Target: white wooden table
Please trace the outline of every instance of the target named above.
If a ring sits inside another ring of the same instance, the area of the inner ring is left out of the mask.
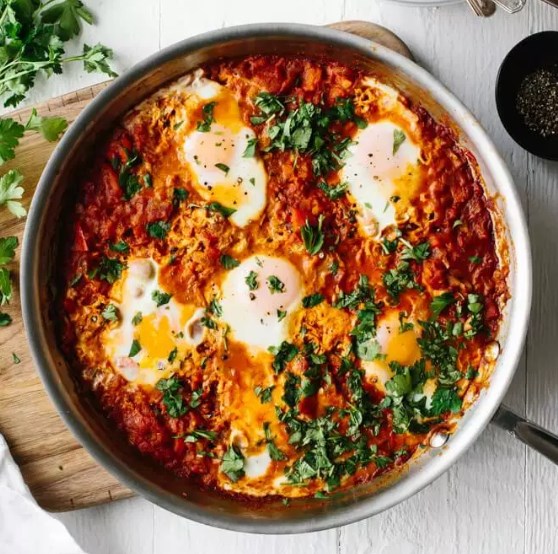
[[[494,86],[498,67],[507,51],[522,38],[534,32],[558,28],[558,11],[536,0],[528,0],[528,6],[515,16],[499,12],[487,21],[476,18],[464,3],[442,8],[413,8],[367,0],[88,0],[98,17],[98,25],[85,31],[86,43],[102,42],[113,47],[121,71],[160,48],[184,38],[208,30],[247,22],[291,21],[321,24],[343,19],[367,19],[391,28],[407,42],[418,60],[462,99],[480,120],[501,151],[513,172],[528,215],[533,246],[535,272],[533,314],[526,353],[506,400],[510,406],[558,432],[558,292],[555,286],[558,274],[558,164],[541,161],[527,154],[510,139],[498,119],[494,98]],[[428,488],[400,506],[372,519],[337,530],[290,537],[252,536],[217,530],[191,523],[138,498],[82,511],[58,515],[89,554],[144,554],[184,552],[190,554],[286,553],[353,554],[444,554],[470,553],[505,554],[528,553],[549,554],[558,552],[558,468],[498,430],[489,428],[460,462]],[[101,79],[75,69],[36,88],[35,100],[68,92]]]

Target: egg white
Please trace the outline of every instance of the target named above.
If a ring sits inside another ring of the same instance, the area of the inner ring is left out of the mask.
[[[221,287],[222,320],[229,325],[232,338],[250,348],[267,350],[271,346],[276,346],[287,339],[290,316],[301,300],[303,292],[301,279],[297,269],[288,261],[281,258],[255,255],[243,261],[240,265],[228,272]],[[284,292],[271,292],[268,282],[270,276],[276,276],[285,286]],[[251,272],[256,273],[258,286],[255,290],[250,290],[246,280]],[[279,311],[286,312],[285,317],[281,318]]]
[[[158,307],[152,296],[156,290],[164,292],[158,281],[159,265],[152,259],[136,259],[130,261],[119,285],[113,288],[113,304],[117,307],[119,316],[118,322],[110,327],[103,337],[105,352],[118,372],[127,380],[137,384],[154,385],[158,380],[167,376],[172,369],[172,364],[168,358],[174,347],[179,351],[194,347],[203,340],[205,329],[200,322],[205,313],[203,309],[190,305],[182,305],[171,297],[168,303]],[[134,357],[129,356],[133,340],[138,340],[142,349]],[[134,326],[133,319],[140,312],[142,321]]]

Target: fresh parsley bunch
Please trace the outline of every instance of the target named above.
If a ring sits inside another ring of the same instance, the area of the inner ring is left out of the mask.
[[[107,61],[112,58],[112,51],[101,44],[90,46],[84,43],[82,55],[65,56],[65,43],[80,34],[82,21],[92,25],[93,15],[80,0],[0,0],[0,96],[5,107],[13,107],[20,103],[33,86],[38,75],[48,77],[62,73],[65,63],[82,61],[86,72],[100,72],[112,77],[116,76]],[[67,128],[68,122],[62,117],[42,117],[33,109],[28,121],[23,123],[9,117],[0,117],[0,166],[15,157],[15,149],[26,132],[38,132],[48,141],[56,141]],[[23,177],[20,171],[12,169],[0,177],[0,206],[5,206],[15,216],[19,218],[26,216],[26,211],[20,201],[24,192],[22,185]],[[7,304],[13,295],[9,269],[4,266],[12,260],[19,240],[15,237],[0,238],[0,306]],[[11,323],[11,316],[0,311],[0,327]]]

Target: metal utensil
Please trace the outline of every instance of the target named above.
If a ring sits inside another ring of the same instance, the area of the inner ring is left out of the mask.
[[[494,14],[496,7],[495,3],[491,0],[467,0],[468,4],[476,15],[480,17],[488,17]]]

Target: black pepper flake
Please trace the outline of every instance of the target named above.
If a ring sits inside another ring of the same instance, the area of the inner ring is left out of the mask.
[[[551,69],[540,69],[526,76],[520,85],[516,100],[516,106],[518,111],[523,117],[525,125],[532,131],[546,138],[558,134],[558,66]]]

